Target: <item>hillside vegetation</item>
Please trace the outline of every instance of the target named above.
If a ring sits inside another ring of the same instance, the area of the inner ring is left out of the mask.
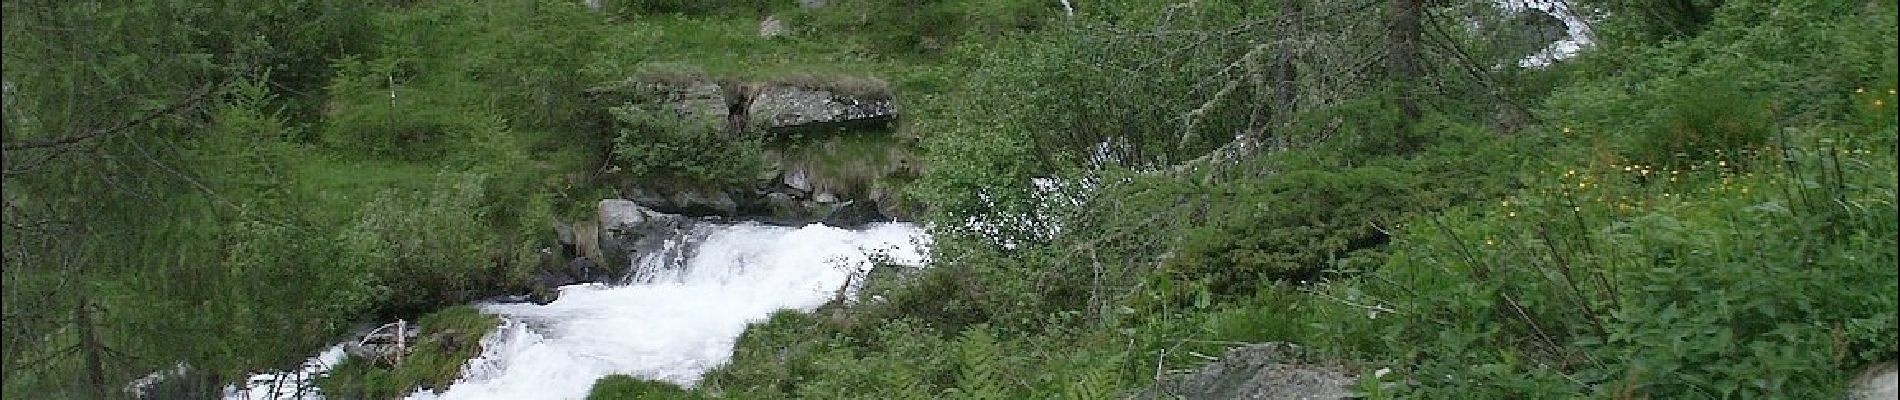
[[[899,98],[904,114],[887,136],[799,154],[803,162],[849,173],[856,158],[914,157],[924,164],[901,191],[934,236],[931,268],[913,277],[876,282],[858,299],[806,313],[783,312],[748,329],[729,363],[689,389],[624,377],[604,378],[592,398],[1118,398],[1143,393],[1168,374],[1197,368],[1235,345],[1287,341],[1359,374],[1354,390],[1371,398],[1839,398],[1855,371],[1900,356],[1900,215],[1896,215],[1900,7],[1892,0],[1567,1],[1588,16],[1595,43],[1572,58],[1534,69],[1518,63],[1542,42],[1492,2],[833,0],[805,9],[798,2],[609,0],[597,11],[570,0],[262,1],[240,5],[174,1],[103,3],[10,0],[4,3],[4,353],[4,398],[123,398],[125,382],[184,363],[199,396],[256,371],[289,367],[363,323],[398,319],[442,321],[465,334],[496,323],[460,305],[492,295],[524,293],[556,244],[551,224],[585,219],[627,179],[748,180],[766,168],[759,140],[727,140],[656,114],[610,113],[585,93],[609,81],[687,77],[853,88]],[[356,364],[328,382],[342,396],[387,397],[452,380],[466,347],[423,356],[428,365],[390,371]],[[770,14],[792,27],[789,36],[759,37],[759,21]]]

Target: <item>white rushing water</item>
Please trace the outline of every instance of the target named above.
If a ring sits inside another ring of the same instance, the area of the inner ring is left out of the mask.
[[[874,254],[884,254],[888,261],[908,265],[923,265],[928,239],[916,225],[882,224],[855,231],[817,225],[796,228],[753,225],[717,226],[701,232],[705,236],[684,253],[667,251],[641,261],[645,269],[671,264],[629,286],[590,285],[564,286],[559,299],[549,304],[490,304],[481,309],[504,318],[503,326],[483,340],[483,353],[465,367],[463,378],[441,393],[417,392],[411,399],[583,399],[596,379],[613,374],[626,374],[690,386],[696,384],[702,374],[728,361],[736,339],[748,325],[783,309],[811,310],[833,299],[854,275],[871,267]],[[684,254],[682,262],[664,260]]]
[[[228,386],[224,389],[223,398],[227,400],[247,400],[262,399],[285,400],[319,400],[325,398],[314,388],[314,380],[342,361],[347,357],[343,344],[334,345],[307,359],[297,369],[254,374],[247,378],[242,389],[235,385]],[[142,388],[155,384],[160,380],[168,378],[163,371],[153,374],[132,383]],[[188,367],[180,367],[178,371],[171,376],[183,375],[183,369]],[[134,392],[128,388],[128,393]]]
[[[1562,0],[1497,0],[1497,4],[1510,11],[1534,10],[1545,13],[1557,18],[1565,24],[1565,37],[1550,44],[1538,52],[1525,57],[1518,62],[1520,67],[1533,68],[1540,68],[1571,57],[1595,43],[1595,35],[1588,22],[1580,11],[1572,8],[1570,2]]]

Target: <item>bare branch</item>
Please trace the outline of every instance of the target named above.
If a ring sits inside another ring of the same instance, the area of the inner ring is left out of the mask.
[[[157,111],[151,112],[127,122],[102,129],[96,129],[47,140],[5,142],[2,148],[7,151],[45,148],[62,147],[86,141],[96,137],[114,134],[134,127],[143,125],[162,117],[182,111],[198,103],[210,94],[219,85],[215,83],[208,83],[197,90],[190,96]]]

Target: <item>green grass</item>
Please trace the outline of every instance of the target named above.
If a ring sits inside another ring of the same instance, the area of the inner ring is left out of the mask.
[[[609,26],[605,33],[603,53],[586,71],[592,76],[606,80],[649,74],[699,73],[714,77],[756,81],[770,81],[778,78],[805,75],[832,76],[862,75],[867,76],[887,75],[903,71],[908,64],[903,60],[873,55],[830,36],[795,35],[790,37],[762,38],[757,35],[758,18],[721,16],[701,17],[665,15],[646,17]]]
[[[290,182],[294,182],[312,197],[307,204],[315,215],[313,219],[320,221],[352,221],[363,205],[376,198],[380,193],[391,190],[421,190],[440,186],[442,167],[423,163],[383,160],[349,158],[333,155],[317,154],[309,157],[304,157],[290,165]]]
[[[591,400],[686,400],[705,399],[710,397],[680,387],[669,383],[648,380],[625,375],[611,375],[598,379],[586,399]]]

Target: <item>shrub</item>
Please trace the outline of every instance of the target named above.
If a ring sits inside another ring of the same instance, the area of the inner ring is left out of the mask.
[[[1653,98],[1646,99],[1655,110],[1654,121],[1630,143],[1630,158],[1649,164],[1680,168],[1708,160],[1739,161],[1739,157],[1729,157],[1763,147],[1774,127],[1766,104],[1759,96],[1744,91],[1734,82],[1718,76],[1694,76],[1669,84]]]
[[[673,384],[643,379],[626,375],[611,375],[598,379],[587,397],[588,400],[687,400],[704,399],[708,397]]]
[[[612,110],[620,124],[614,144],[615,165],[637,179],[654,179],[689,182],[736,184],[757,180],[765,170],[762,145],[758,138],[734,138],[721,133],[721,128],[709,122],[690,120],[669,110],[653,110],[634,107],[623,107]]]
[[[385,315],[409,315],[439,306],[471,300],[482,290],[496,284],[491,269],[495,260],[491,255],[501,247],[495,234],[485,222],[481,205],[484,199],[483,177],[474,175],[451,176],[457,179],[447,186],[420,193],[385,192],[364,206],[355,222],[336,237],[341,246],[341,264],[363,265],[374,277]]]
[[[1896,225],[1893,153],[1864,148],[1892,130],[1843,135],[1836,131],[1805,130],[1793,140],[1785,164],[1770,171],[1739,172],[1721,169],[1667,172],[1676,180],[1628,179],[1652,172],[1612,165],[1595,168],[1565,167],[1532,181],[1530,190],[1494,206],[1468,207],[1409,225],[1393,248],[1391,260],[1371,278],[1335,288],[1332,296],[1356,300],[1338,305],[1349,310],[1368,303],[1390,311],[1384,319],[1345,323],[1371,327],[1385,343],[1357,343],[1357,350],[1394,358],[1422,383],[1413,395],[1474,397],[1561,396],[1584,394],[1669,397],[1838,396],[1848,369],[1894,356],[1896,299]],[[1752,162],[1771,166],[1785,155],[1764,155]],[[1825,183],[1803,189],[1801,181]]]

